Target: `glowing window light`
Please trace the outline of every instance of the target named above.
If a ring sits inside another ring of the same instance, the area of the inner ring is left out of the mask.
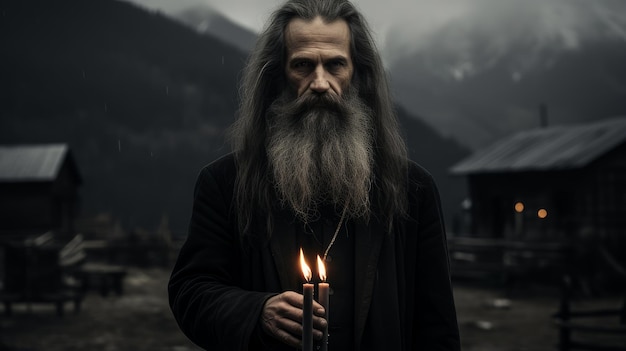
[[[517,202],[516,204],[515,202],[514,208],[517,213],[520,213],[524,211],[524,204],[521,202]]]
[[[547,209],[543,209],[543,208],[538,210],[537,215],[540,219],[545,219],[548,215]]]

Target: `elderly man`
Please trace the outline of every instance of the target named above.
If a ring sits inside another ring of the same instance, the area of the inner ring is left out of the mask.
[[[233,152],[204,167],[197,180],[188,237],[180,253],[169,284],[170,306],[182,330],[193,342],[209,350],[290,350],[301,347],[303,310],[302,275],[298,262],[301,247],[312,264],[316,255],[324,257],[331,290],[328,320],[321,304],[313,303],[313,337],[318,344],[326,327],[329,333],[329,350],[456,350],[461,349],[449,273],[445,234],[436,185],[427,171],[407,159],[407,152],[399,132],[382,64],[364,19],[348,0],[290,0],[274,13],[252,53],[242,78],[240,115],[231,132]]]

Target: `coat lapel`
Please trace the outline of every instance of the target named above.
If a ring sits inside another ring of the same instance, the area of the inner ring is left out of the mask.
[[[287,258],[292,257],[297,250],[295,243],[295,227],[285,220],[283,216],[275,216],[274,232],[270,241],[270,247],[275,266],[277,271],[281,287],[281,291],[293,290],[298,286],[298,276],[295,272],[299,269]]]
[[[355,279],[354,283],[355,305],[355,349],[359,349],[365,326],[373,293],[374,285],[376,278],[379,257],[381,249],[386,233],[381,223],[375,219],[371,219],[369,223],[360,221],[356,223],[355,244]]]

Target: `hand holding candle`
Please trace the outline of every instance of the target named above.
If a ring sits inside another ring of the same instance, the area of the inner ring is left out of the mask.
[[[260,323],[263,331],[283,343],[295,348],[301,348],[303,330],[302,326],[303,304],[304,300],[302,294],[292,291],[286,291],[268,299],[265,304],[262,311]],[[327,325],[325,320],[322,306],[313,300],[313,336],[315,340],[321,340],[323,335],[323,330]]]

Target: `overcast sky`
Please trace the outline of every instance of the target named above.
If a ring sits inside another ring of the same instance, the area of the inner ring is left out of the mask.
[[[501,34],[521,26],[522,31],[530,30],[535,35],[558,37],[575,45],[581,35],[598,28],[594,25],[590,25],[590,18],[601,19],[612,32],[620,36],[626,41],[626,0],[353,0],[354,5],[361,9],[371,26],[380,48],[385,49],[386,44],[393,42],[393,50],[399,50],[407,42],[414,49],[423,39],[427,40],[433,32],[452,21],[458,20],[485,27],[497,37],[506,40]],[[157,9],[168,14],[176,13],[191,6],[201,4],[210,6],[241,25],[258,32],[262,28],[272,11],[284,2],[281,0],[127,0],[152,9]]]
[[[450,20],[464,15],[479,2],[484,0],[387,0],[353,0],[354,4],[364,13],[372,28],[378,41],[381,45],[390,28],[395,25],[401,24],[408,27],[412,33],[424,33],[436,28]],[[262,27],[273,10],[283,2],[283,0],[183,0],[129,0],[135,3],[141,4],[149,8],[158,9],[166,13],[175,13],[195,4],[206,4],[218,10],[234,21],[248,28],[258,32]]]
[[[430,57],[428,70],[443,80],[451,78],[459,81],[502,64],[514,70],[510,78],[516,82],[539,67],[548,67],[563,52],[593,49],[596,40],[610,37],[612,45],[622,48],[626,43],[626,0],[351,0],[365,15],[374,33],[384,62],[389,69],[399,62],[406,70],[416,57]],[[176,14],[195,5],[205,5],[218,11],[235,22],[259,33],[270,15],[285,0],[128,0],[167,14]],[[466,112],[448,108],[447,102],[438,100],[435,93],[431,107],[423,100],[411,111],[417,114],[431,117],[431,123],[437,126],[445,135],[450,131],[449,125],[466,117]],[[510,113],[510,119],[501,118],[502,130],[515,125],[509,120],[519,120],[518,106],[510,105],[502,113]],[[402,88],[415,90],[414,78],[402,70],[394,80],[407,83]],[[472,101],[469,106],[490,105],[488,101]],[[534,105],[528,112],[529,120],[535,121]],[[466,130],[460,130],[460,134],[468,134]]]

